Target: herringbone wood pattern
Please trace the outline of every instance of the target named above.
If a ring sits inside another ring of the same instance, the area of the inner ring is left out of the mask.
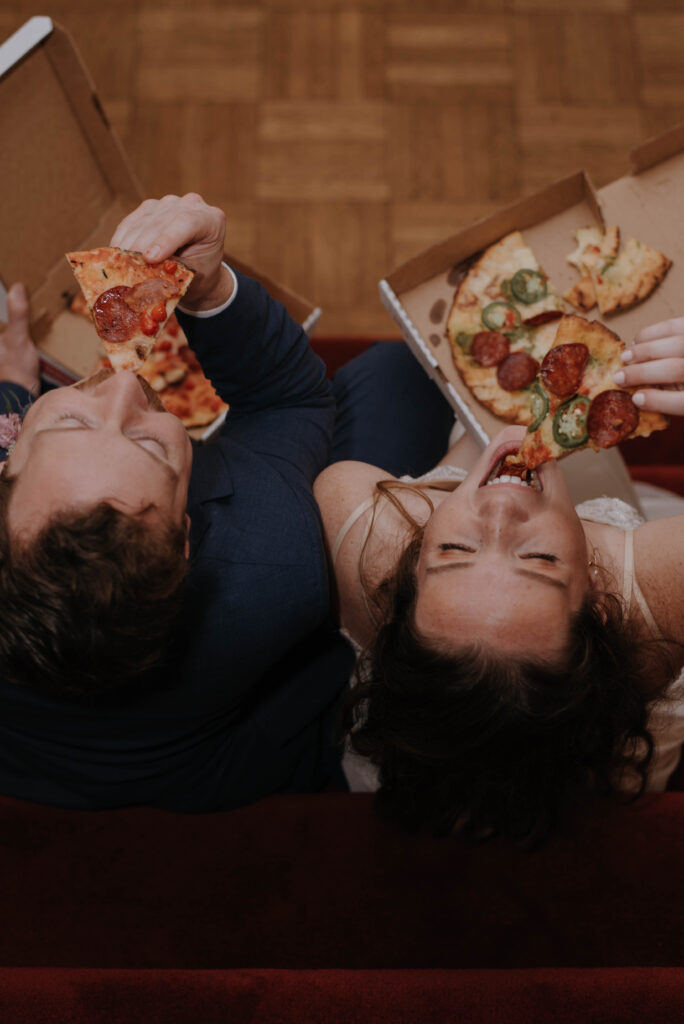
[[[640,140],[684,118],[684,0],[411,0],[194,0],[121,0],[105,5],[83,0],[54,0],[48,12],[72,33],[147,193],[198,191],[228,212],[230,250],[323,306],[321,333],[397,334],[377,298],[376,282],[402,260],[485,213],[584,165],[600,185],[626,171],[628,150]],[[36,11],[34,0],[5,0],[0,23],[3,38]]]

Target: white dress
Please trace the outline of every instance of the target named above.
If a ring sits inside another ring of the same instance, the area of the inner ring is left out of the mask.
[[[646,790],[652,792],[664,791],[670,776],[678,764],[684,739],[684,668],[677,678],[672,681],[665,694],[652,707],[649,718],[649,729],[653,737],[655,749],[648,776]],[[648,520],[684,513],[684,499],[662,489],[645,484],[637,484],[636,489],[646,518],[625,502],[616,498],[603,497],[586,501],[576,506],[577,514],[584,520],[616,526],[625,531],[632,531]],[[379,788],[377,769],[369,760],[356,753],[347,742],[343,760],[343,769],[351,791],[372,792]],[[453,481],[457,484],[466,477],[467,471],[455,466],[441,466],[414,481],[424,483]],[[357,507],[340,530],[333,549],[333,562],[349,529],[372,503],[372,498]],[[635,773],[629,773],[622,781],[622,789],[631,790],[639,784]],[[349,634],[345,634],[359,655],[362,650]],[[404,477],[407,482],[414,478]]]

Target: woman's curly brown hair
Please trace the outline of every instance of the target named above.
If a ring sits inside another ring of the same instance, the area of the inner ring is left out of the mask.
[[[528,658],[517,661],[499,656],[490,648],[468,644],[467,636],[454,651],[429,645],[416,629],[414,616],[417,593],[415,569],[422,541],[422,527],[407,516],[414,534],[393,572],[369,595],[378,610],[379,626],[376,639],[359,664],[359,681],[348,696],[344,715],[352,748],[378,766],[380,785],[376,798],[379,812],[413,830],[428,829],[437,835],[447,835],[458,829],[480,838],[498,834],[521,840],[536,840],[554,831],[570,809],[586,802],[587,797],[615,794],[626,775],[636,796],[644,789],[654,743],[648,730],[649,700],[647,694],[654,663],[643,657],[644,645],[635,643],[619,598],[613,596],[589,597],[573,620],[562,669],[542,664],[531,649]]]
[[[8,530],[8,509],[16,477],[0,475],[0,594],[3,602],[0,618],[0,672],[7,682],[45,693],[70,695],[92,695],[124,685],[159,661],[168,639],[179,604],[182,585],[187,572],[184,526],[171,522],[147,522],[144,516],[130,516],[102,501],[90,509],[67,509],[53,517],[36,536],[19,544]]]

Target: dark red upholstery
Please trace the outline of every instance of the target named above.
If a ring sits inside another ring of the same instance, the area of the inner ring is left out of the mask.
[[[684,1016],[684,795],[675,791],[628,806],[595,806],[544,847],[527,851],[496,841],[479,845],[403,834],[375,817],[371,797],[338,793],[272,798],[238,812],[192,817],[142,809],[92,813],[65,811],[0,798],[0,1020],[4,1024],[149,1024],[229,1024],[315,1021],[321,1024],[461,1021],[509,1024],[574,1024],[579,1021],[669,1024]],[[332,370],[365,346],[365,342],[330,339],[315,342]],[[679,463],[684,445],[683,420],[668,438],[670,463]],[[662,470],[662,484],[676,485],[683,469],[664,462],[637,473]],[[648,451],[661,452],[662,434]]]
[[[584,1024],[673,1024],[683,1018],[682,971],[663,969],[539,971],[295,971],[263,970],[224,972],[205,971],[33,970],[0,970],[0,1011],[4,1024],[76,1024],[220,1024],[282,1024],[286,1022],[325,1024],[417,1024],[439,1024],[457,1020],[469,1024]]]
[[[10,967],[167,968],[181,969],[316,968],[492,968],[684,966],[684,793],[646,798],[632,807],[597,808],[543,847],[529,852],[498,841],[481,844],[406,835],[376,818],[370,795],[329,794],[273,797],[249,808],[215,815],[185,816],[143,809],[88,813],[38,807],[5,799],[0,800],[1,965]]]

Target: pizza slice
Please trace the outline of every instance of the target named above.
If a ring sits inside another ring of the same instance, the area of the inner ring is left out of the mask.
[[[649,296],[664,278],[673,262],[661,252],[633,238],[629,238],[622,250],[617,256],[607,259],[603,263],[597,262],[589,268],[600,312],[604,315],[626,310]]]
[[[518,453],[508,458],[511,465],[533,469],[547,461],[562,458],[584,447],[590,447],[597,451],[611,447],[628,438],[644,436],[667,426],[668,419],[660,414],[641,410],[631,401],[635,388],[620,388],[613,382],[613,374],[622,367],[620,354],[625,346],[615,333],[596,321],[590,321],[575,315],[568,315],[560,321],[553,344],[544,358],[534,387],[540,397],[537,417],[530,425]]]
[[[555,336],[555,323],[564,313],[563,301],[554,290],[521,233],[516,230],[489,247],[469,269],[458,286],[447,322],[447,331],[455,365],[466,385],[480,402],[496,415],[509,422],[527,425],[534,417],[535,400],[529,389],[538,372],[539,364]]]
[[[620,235],[618,226],[609,226],[604,231],[596,225],[577,229],[574,234],[577,245],[576,249],[567,257],[567,261],[580,272],[582,278],[563,296],[569,303],[583,311],[589,311],[596,303],[596,294],[591,275],[591,269],[603,266],[606,262],[614,259],[618,254]]]
[[[92,316],[98,335],[115,370],[138,370],[152,351],[157,336],[192,281],[194,273],[176,258],[156,264],[148,264],[141,254],[111,247],[100,248],[66,254]]]

